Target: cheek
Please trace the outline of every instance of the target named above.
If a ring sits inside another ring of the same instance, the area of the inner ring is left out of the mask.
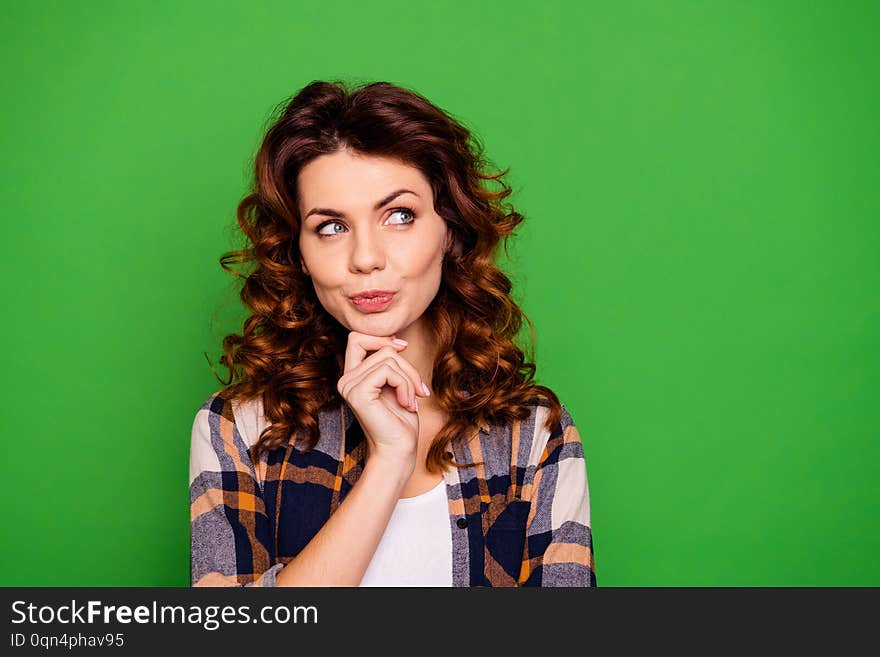
[[[429,275],[434,274],[441,269],[443,257],[443,243],[435,241],[429,241],[424,245],[413,249],[405,254],[404,263],[405,268],[411,276]]]
[[[416,297],[429,301],[434,298],[440,287],[442,280],[442,269],[443,263],[442,252],[434,250],[427,253],[421,253],[418,258],[414,258],[409,262],[408,275],[408,285],[415,296],[411,298],[414,302]]]
[[[347,272],[347,267],[343,256],[327,251],[311,254],[307,252],[303,254],[303,259],[315,288],[327,288],[344,285],[345,274],[341,272]]]

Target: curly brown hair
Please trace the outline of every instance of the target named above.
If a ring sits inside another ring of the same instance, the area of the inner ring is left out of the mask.
[[[319,439],[318,413],[344,402],[336,387],[343,370],[348,331],[319,303],[310,279],[302,272],[298,241],[301,224],[296,196],[297,174],[311,159],[346,148],[360,154],[390,157],[418,168],[432,185],[435,211],[446,221],[452,236],[443,260],[441,286],[424,314],[435,335],[439,354],[432,368],[432,397],[449,418],[429,449],[425,467],[434,474],[447,464],[464,467],[450,459],[446,448],[458,436],[471,436],[477,426],[508,423],[529,417],[531,403],[549,407],[546,430],[559,424],[562,414],[561,403],[552,390],[533,381],[536,368],[515,342],[524,318],[530,329],[530,353],[534,353],[535,334],[532,323],[511,297],[511,281],[495,264],[498,247],[524,219],[504,200],[512,191],[503,178],[510,169],[490,174],[481,141],[449,114],[414,91],[386,82],[374,82],[350,89],[345,81],[312,81],[291,98],[269,128],[256,155],[252,188],[237,206],[237,221],[246,238],[245,247],[222,254],[220,266],[244,281],[238,297],[252,314],[244,321],[242,333],[224,336],[221,363],[230,370],[224,385],[223,397],[244,401],[262,397],[267,426],[252,449],[253,458],[303,437],[305,452],[313,448]],[[250,271],[241,274],[229,264],[252,264]],[[483,181],[493,181],[501,187],[495,192],[484,187]]]

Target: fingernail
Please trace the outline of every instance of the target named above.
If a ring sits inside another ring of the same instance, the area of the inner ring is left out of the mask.
[[[405,346],[409,343],[405,340],[397,338],[395,338],[392,342],[401,346]]]
[[[422,382],[422,389],[424,392],[426,396],[430,396],[430,391],[426,383]]]

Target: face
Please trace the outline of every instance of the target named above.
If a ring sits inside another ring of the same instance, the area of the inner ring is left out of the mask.
[[[344,150],[317,157],[301,169],[297,182],[297,188],[302,226],[299,243],[304,271],[310,275],[317,296],[323,307],[347,329],[378,336],[399,334],[419,320],[439,290],[445,243],[448,235],[446,222],[434,211],[432,187],[419,169],[393,159],[358,154]],[[356,305],[349,296],[369,290],[385,290],[394,293],[388,304]]]

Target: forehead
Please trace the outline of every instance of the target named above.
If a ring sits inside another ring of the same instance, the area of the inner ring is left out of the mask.
[[[430,184],[418,168],[396,159],[355,153],[345,150],[319,156],[311,161],[301,169],[297,181],[298,198],[301,206],[343,204],[371,206],[375,201],[389,192],[399,188],[411,189],[423,197],[430,191]]]

